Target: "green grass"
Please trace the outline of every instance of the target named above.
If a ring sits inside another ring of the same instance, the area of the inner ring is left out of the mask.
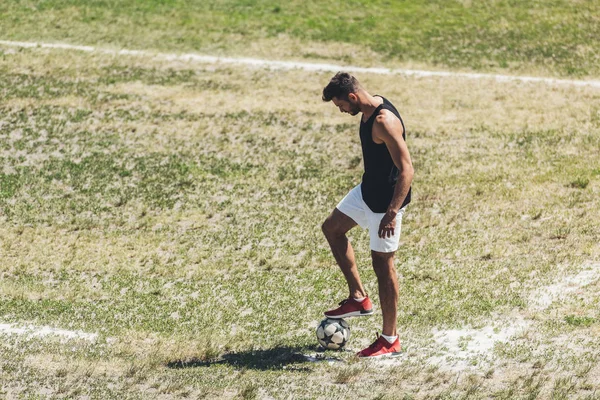
[[[414,200],[403,221],[402,245],[397,258],[401,289],[398,320],[406,357],[396,364],[359,363],[350,353],[371,342],[381,325],[381,316],[351,322],[350,352],[328,352],[323,355],[343,362],[306,362],[302,354],[316,354],[314,330],[324,310],[346,295],[345,285],[320,230],[321,222],[362,175],[357,122],[320,101],[320,91],[330,74],[253,70],[37,49],[4,52],[0,60],[2,102],[0,122],[0,323],[45,325],[100,334],[97,343],[3,335],[0,347],[0,393],[8,397],[125,398],[319,398],[356,395],[371,398],[531,398],[539,396],[596,398],[593,389],[598,383],[599,283],[595,283],[539,312],[530,307],[530,293],[600,261],[597,232],[599,216],[597,150],[600,146],[600,124],[591,106],[600,100],[597,89],[487,82],[360,76],[368,88],[386,95],[399,106],[407,122],[409,146],[415,167]],[[474,363],[474,369],[457,373],[433,366],[429,358],[441,354],[431,336],[434,329],[478,328],[519,315],[531,326]],[[378,305],[376,279],[370,267],[367,233],[358,230],[351,234],[364,284]],[[281,88],[295,87],[294,97]]]
[[[4,39],[53,41],[106,46],[228,54],[246,54],[250,51],[277,58],[278,51],[288,58],[332,59],[362,64],[389,62],[478,70],[501,70],[520,73],[529,72],[570,76],[599,76],[600,54],[599,2],[595,0],[585,1],[550,0],[522,1],[371,1],[355,0],[343,3],[312,1],[191,1],[170,0],[104,1],[52,0],[42,1],[18,0],[0,4],[0,37]],[[344,46],[339,50],[327,51],[327,45],[336,43]]]

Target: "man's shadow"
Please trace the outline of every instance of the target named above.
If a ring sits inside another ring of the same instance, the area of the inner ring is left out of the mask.
[[[227,353],[214,360],[192,359],[171,361],[165,365],[169,368],[176,369],[206,367],[219,364],[225,364],[240,369],[273,370],[288,369],[296,371],[310,371],[309,364],[322,361],[343,361],[338,358],[326,357],[322,349],[314,347],[300,346],[293,347],[284,345],[266,349]],[[306,355],[306,353],[314,353],[311,355]]]

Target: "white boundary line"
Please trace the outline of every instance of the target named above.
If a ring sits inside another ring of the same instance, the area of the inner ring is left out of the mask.
[[[507,320],[503,322],[495,321],[495,325],[488,325],[482,328],[475,329],[471,328],[442,330],[433,329],[432,331],[436,345],[436,351],[438,355],[428,358],[428,363],[437,365],[443,370],[447,370],[457,372],[469,369],[481,369],[471,365],[470,360],[478,358],[482,362],[488,363],[492,361],[489,357],[493,355],[494,346],[498,343],[504,343],[509,341],[516,335],[529,329],[531,325],[531,321],[526,320],[521,317],[516,317],[511,320]]]
[[[355,73],[369,73],[387,75],[401,75],[419,77],[463,78],[472,79],[489,79],[501,82],[523,82],[542,83],[550,85],[562,85],[600,88],[600,80],[577,80],[524,76],[476,73],[467,73],[444,71],[433,71],[406,69],[371,68],[320,63],[314,63],[268,60],[252,58],[219,57],[188,53],[179,54],[171,53],[158,53],[141,50],[115,50],[88,46],[59,43],[25,42],[0,40],[0,45],[25,48],[43,48],[72,50],[113,55],[149,56],[170,60],[194,61],[202,63],[219,64],[232,64],[283,70],[299,69],[309,71],[330,72],[345,71]]]
[[[531,305],[530,308],[536,311],[543,311],[550,307],[554,301],[565,299],[567,296],[577,292],[586,286],[600,279],[600,263],[588,265],[588,269],[583,270],[576,275],[566,276],[561,280],[554,283],[548,286],[537,289],[530,296],[529,301]]]
[[[36,337],[59,336],[68,339],[82,339],[94,342],[98,338],[98,334],[94,333],[88,333],[81,331],[74,331],[55,328],[47,326],[37,326],[31,325],[21,326],[17,326],[17,324],[6,324],[0,323],[0,334],[12,334],[23,335],[30,338],[32,337]]]

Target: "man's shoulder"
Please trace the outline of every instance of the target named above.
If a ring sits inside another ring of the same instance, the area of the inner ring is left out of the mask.
[[[383,136],[389,135],[393,136],[397,134],[403,135],[404,128],[399,118],[391,110],[385,109],[381,109],[375,119],[373,126],[377,136],[383,139]]]
[[[383,108],[381,109],[380,109],[378,114],[375,119],[375,123],[382,125],[393,124],[399,123],[400,121],[397,115],[392,111],[388,109],[384,108]]]

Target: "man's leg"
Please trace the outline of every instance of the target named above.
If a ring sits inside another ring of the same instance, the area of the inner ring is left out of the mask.
[[[367,296],[366,292],[361,282],[355,260],[354,252],[352,247],[345,234],[352,228],[357,225],[355,221],[340,211],[336,208],[325,221],[322,226],[322,230],[326,237],[336,261],[343,273],[348,284],[350,297],[358,298]]]
[[[396,270],[394,264],[394,252],[388,253],[384,253],[372,251],[372,255],[373,267],[378,280],[379,296],[383,318],[383,327],[382,334],[388,336],[397,336],[397,313],[398,291],[398,283]]]

